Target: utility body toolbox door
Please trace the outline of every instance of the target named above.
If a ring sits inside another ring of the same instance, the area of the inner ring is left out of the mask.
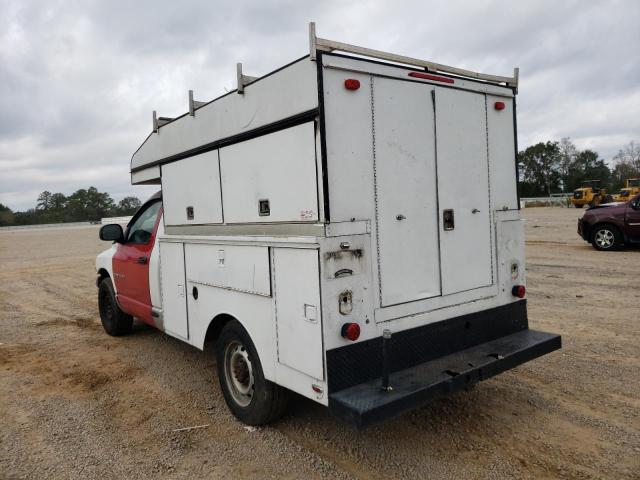
[[[320,302],[320,288],[318,251],[314,249],[274,248],[272,252],[273,256],[273,272],[275,291],[275,304],[278,359],[280,363],[319,380],[324,378],[321,307]]]
[[[160,242],[160,271],[164,328],[166,332],[184,340],[188,340],[189,336],[187,310],[187,294],[186,287],[184,243]]]
[[[493,281],[492,274],[489,173],[486,104],[485,95],[452,89],[436,87],[435,96],[436,140],[436,151],[438,174],[439,217],[441,222],[440,239],[440,248],[442,275],[442,294],[446,295],[491,285]]]
[[[487,120],[485,95],[481,94],[383,78],[373,77],[373,131],[378,271],[380,306],[384,307],[481,288],[493,284]]]
[[[437,296],[441,294],[438,238],[437,195],[434,133],[434,115],[431,98],[433,88],[421,84],[374,77],[374,94],[373,111],[374,127],[375,197],[376,207],[380,304],[386,306]]]

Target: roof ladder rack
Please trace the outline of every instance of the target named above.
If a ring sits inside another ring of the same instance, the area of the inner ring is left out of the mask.
[[[248,76],[243,74],[242,69],[242,63],[237,63],[237,94],[244,94],[244,87],[255,80],[259,77]]]
[[[410,57],[362,47],[317,37],[316,32],[315,22],[310,22],[309,27],[310,55],[311,60],[316,60],[316,51],[325,51],[330,52],[335,50],[412,66],[423,68],[428,71],[434,72],[447,73],[462,77],[493,83],[504,84],[509,87],[517,89],[519,77],[519,69],[514,67],[513,76],[509,77],[485,74],[481,73],[440,64]]]
[[[205,105],[206,105],[207,102],[198,101],[194,100],[193,95],[193,90],[189,90],[188,94],[189,104],[189,113],[190,117],[195,115],[195,110]]]
[[[153,130],[154,133],[158,133],[160,127],[174,120],[174,118],[166,117],[157,117],[157,113],[155,110],[152,112]]]

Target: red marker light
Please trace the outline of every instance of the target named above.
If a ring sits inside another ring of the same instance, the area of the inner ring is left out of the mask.
[[[496,110],[500,111],[504,109],[505,108],[505,104],[504,102],[498,101],[499,102],[495,102],[494,107]]]
[[[426,73],[416,72],[411,72],[407,75],[411,77],[424,79],[446,83],[453,84],[455,83],[452,78],[444,77],[439,76]]]
[[[347,90],[356,90],[360,88],[360,81],[356,79],[347,79],[344,81],[344,85]]]
[[[512,289],[512,295],[517,297],[520,298],[524,298],[525,294],[526,294],[526,290],[525,286],[521,285],[514,285]]]
[[[354,341],[358,339],[360,335],[360,328],[359,324],[355,323],[344,323],[341,329],[341,336],[349,340]]]

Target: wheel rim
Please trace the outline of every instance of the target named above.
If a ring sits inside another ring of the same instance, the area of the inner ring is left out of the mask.
[[[614,243],[614,236],[613,232],[607,229],[601,229],[596,232],[595,240],[598,246],[602,248],[611,248]]]
[[[230,393],[236,403],[244,408],[249,405],[252,399],[254,391],[254,379],[252,365],[247,349],[240,342],[234,341],[228,344],[225,350],[224,361],[224,370],[226,383]]]

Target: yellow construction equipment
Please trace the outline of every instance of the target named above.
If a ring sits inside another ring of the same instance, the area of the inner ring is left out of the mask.
[[[640,191],[640,178],[632,178],[626,180],[626,187],[622,189],[618,194],[613,197],[615,201],[621,202],[625,202],[630,200],[634,198]]]
[[[574,190],[573,196],[571,199],[571,204],[577,208],[582,208],[586,205],[593,206],[597,206],[608,201],[612,198],[607,195],[606,189],[600,187],[600,180],[588,180],[583,182],[581,187]]]

